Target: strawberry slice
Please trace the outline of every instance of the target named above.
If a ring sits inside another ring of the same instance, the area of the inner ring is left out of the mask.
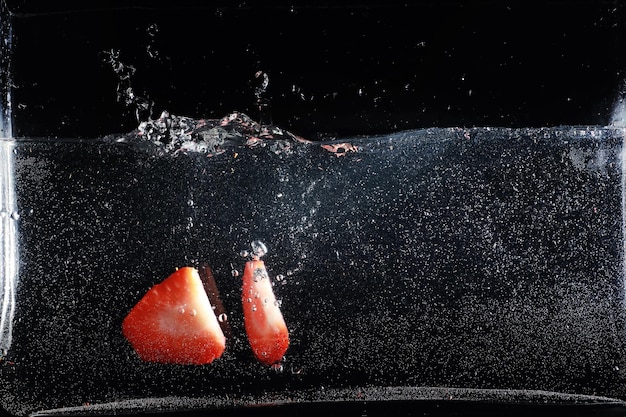
[[[184,267],[179,269],[162,282],[153,286],[127,315],[122,324],[122,332],[142,360],[153,362],[179,364],[207,364],[221,356],[225,348],[225,339],[196,269],[189,267]]]
[[[242,298],[244,315],[244,325],[250,345],[255,356],[261,363],[269,365],[279,362],[285,353],[289,345],[289,334],[278,303],[272,290],[272,286],[263,261],[259,260],[253,260],[246,263],[243,276]]]

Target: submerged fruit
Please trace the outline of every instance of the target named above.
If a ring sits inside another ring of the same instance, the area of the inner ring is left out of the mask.
[[[154,362],[178,364],[207,364],[221,356],[225,348],[225,338],[196,269],[189,267],[184,267],[179,269],[162,282],[153,286],[127,315],[122,324],[122,331],[142,360]]]
[[[289,334],[277,301],[272,290],[272,286],[263,262],[259,260],[254,260],[246,262],[243,278],[242,298],[244,317],[244,324],[250,345],[256,358],[262,363],[270,365],[280,361],[285,353],[289,345]]]

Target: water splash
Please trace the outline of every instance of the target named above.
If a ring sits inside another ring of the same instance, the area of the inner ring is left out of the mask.
[[[131,83],[132,78],[135,74],[136,68],[123,62],[120,57],[120,50],[111,49],[110,51],[101,51],[102,61],[110,66],[118,79],[116,91],[118,101],[134,111],[137,122],[149,120],[154,106],[154,102],[146,98],[137,95],[134,90]]]
[[[626,127],[626,93],[622,93],[615,104],[611,118],[610,126],[615,127]]]

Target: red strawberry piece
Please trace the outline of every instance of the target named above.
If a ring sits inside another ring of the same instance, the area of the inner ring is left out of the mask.
[[[272,286],[263,261],[254,260],[246,263],[243,276],[242,303],[243,301],[244,324],[250,345],[256,358],[262,363],[269,365],[279,362],[285,353],[289,345],[289,334],[278,303],[272,290]]]
[[[189,267],[184,267],[179,269],[162,282],[153,286],[127,315],[122,324],[122,332],[143,361],[178,364],[207,364],[221,356],[225,348],[225,339],[196,269]]]

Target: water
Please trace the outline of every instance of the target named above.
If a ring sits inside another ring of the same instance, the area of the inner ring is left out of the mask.
[[[14,415],[65,407],[101,407],[121,410],[163,402],[189,401],[201,408],[276,402],[354,400],[356,393],[398,388],[397,400],[415,398],[415,387],[454,387],[471,390],[496,389],[509,394],[537,390],[626,398],[623,229],[623,129],[577,126],[545,129],[426,129],[327,143],[303,143],[288,134],[285,140],[257,140],[238,135],[210,149],[128,137],[90,141],[25,139],[2,142],[3,167],[13,172],[4,177],[3,210],[20,216],[2,216],[5,267],[2,304],[1,405]],[[121,321],[146,290],[181,266],[211,266],[230,329],[225,354],[209,366],[164,365],[141,362],[121,333]],[[254,360],[243,330],[240,273],[249,256],[261,253],[291,336],[281,373]]]

